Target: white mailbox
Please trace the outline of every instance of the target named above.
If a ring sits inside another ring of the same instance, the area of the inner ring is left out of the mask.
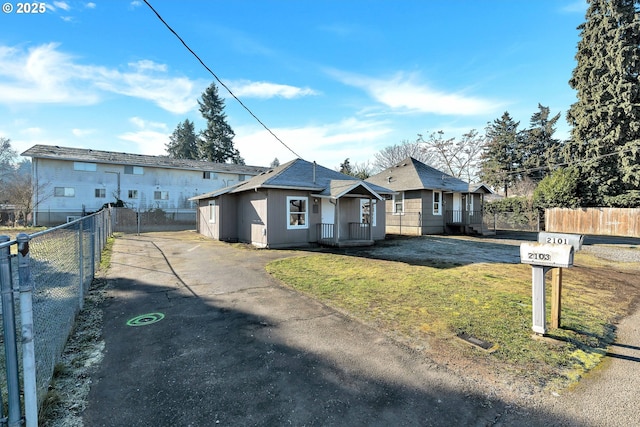
[[[520,251],[521,263],[547,267],[573,267],[574,249],[573,245],[565,244],[531,243],[527,242],[521,244]]]
[[[575,252],[580,251],[584,239],[584,235],[573,234],[557,233],[543,232],[539,232],[538,237],[538,243],[557,244],[565,244],[572,245]]]

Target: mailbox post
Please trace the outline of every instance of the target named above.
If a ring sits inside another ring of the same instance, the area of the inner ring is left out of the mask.
[[[554,328],[559,328],[561,320],[561,306],[562,284],[563,269],[560,267],[552,269],[552,297],[551,302],[552,306],[551,311],[551,326]],[[574,253],[581,250],[584,238],[584,235],[544,232],[538,232],[538,243],[565,244],[573,245]]]
[[[574,247],[568,244],[544,243],[521,243],[520,250],[521,263],[532,265],[532,312],[533,324],[532,328],[535,333],[544,335],[547,331],[546,326],[545,293],[545,276],[547,272],[553,268],[573,267]]]

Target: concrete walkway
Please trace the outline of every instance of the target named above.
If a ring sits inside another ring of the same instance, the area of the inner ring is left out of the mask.
[[[338,425],[345,426],[361,425],[470,426],[505,425],[620,425],[606,422],[609,413],[586,415],[571,395],[594,398],[582,390],[522,407],[500,399],[482,384],[455,375],[427,359],[423,354],[402,346],[377,331],[352,320],[323,305],[279,285],[263,270],[266,263],[276,258],[295,256],[295,252],[238,249],[186,232],[121,237],[115,241],[109,279],[111,283],[104,309],[105,358],[93,377],[88,406],[82,417],[86,426]],[[613,359],[607,372],[619,362],[630,362],[633,372],[639,371],[637,327],[634,335],[623,339],[630,356]],[[628,405],[637,405],[638,387],[629,383],[629,388],[622,391]]]

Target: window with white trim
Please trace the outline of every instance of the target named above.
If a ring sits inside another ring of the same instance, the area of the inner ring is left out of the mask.
[[[433,191],[433,215],[442,215],[442,192],[440,191]]]
[[[106,189],[104,188],[96,188],[95,191],[95,197],[98,198],[105,198],[106,196]]]
[[[54,197],[75,197],[75,188],[71,187],[54,187]]]
[[[167,191],[154,191],[154,200],[168,200],[169,198],[169,192]]]
[[[401,194],[394,194],[392,198],[393,208],[392,214],[396,215],[403,215],[404,213],[404,192],[399,193]]]
[[[131,199],[137,199],[138,197],[138,190],[128,190],[128,198]]]
[[[376,226],[376,208],[377,204],[375,200],[367,199],[360,199],[360,213],[361,223],[367,223],[373,225],[371,226]],[[371,209],[371,205],[373,205],[373,209]]]
[[[124,167],[124,174],[140,175],[144,175],[144,171],[143,167],[138,166],[126,165]]]
[[[74,170],[79,171],[89,171],[94,172],[98,169],[96,163],[78,162],[74,162],[73,167],[74,165]]]
[[[212,200],[208,202],[209,210],[209,222],[211,223],[215,223],[216,221],[216,201],[214,200]]]
[[[287,229],[308,229],[308,197],[287,196]]]

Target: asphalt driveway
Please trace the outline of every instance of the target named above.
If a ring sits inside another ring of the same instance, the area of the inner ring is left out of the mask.
[[[563,402],[550,405],[541,402],[515,402],[506,399],[490,384],[454,375],[444,367],[436,365],[421,352],[405,347],[382,333],[280,285],[265,272],[264,265],[272,259],[300,254],[286,251],[252,250],[212,241],[190,232],[129,235],[116,239],[108,279],[110,283],[104,308],[104,358],[94,375],[83,422],[86,426],[346,425],[484,426],[489,425],[589,425],[593,423],[578,413],[566,417]]]

